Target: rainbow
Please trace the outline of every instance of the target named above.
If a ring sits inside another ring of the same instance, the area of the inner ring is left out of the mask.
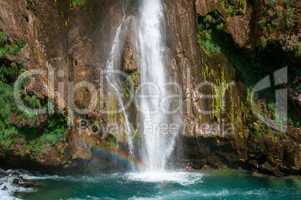
[[[116,147],[99,147],[99,146],[94,150],[94,154],[95,152],[97,157],[98,156],[102,158],[104,158],[113,162],[116,162],[118,165],[123,166],[132,170],[138,170],[142,169],[144,165],[143,165],[142,161],[135,158],[128,153],[128,152],[120,150],[120,148]]]

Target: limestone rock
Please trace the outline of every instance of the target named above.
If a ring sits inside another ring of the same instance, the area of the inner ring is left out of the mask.
[[[247,15],[241,16],[235,16],[227,18],[226,31],[231,34],[232,37],[235,42],[240,48],[244,48],[251,47],[250,41],[251,27],[251,11],[249,11]]]
[[[138,53],[133,41],[134,41],[132,37],[131,38],[131,34],[133,34],[133,32],[130,32],[127,36],[125,41],[124,48],[122,56],[122,67],[123,71],[129,73],[138,70]]]
[[[198,14],[202,16],[203,16],[207,15],[210,12],[214,10],[218,7],[219,3],[219,1],[217,0],[196,0],[195,4],[196,8],[197,15]]]

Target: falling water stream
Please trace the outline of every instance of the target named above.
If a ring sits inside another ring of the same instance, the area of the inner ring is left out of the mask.
[[[138,35],[140,55],[141,73],[141,84],[142,88],[140,102],[141,120],[140,124],[142,128],[141,131],[144,137],[144,147],[143,158],[145,165],[145,171],[161,172],[165,170],[167,161],[173,148],[175,138],[174,134],[170,135],[167,130],[162,128],[169,125],[171,121],[168,114],[170,103],[166,101],[170,93],[167,88],[168,79],[166,65],[166,61],[167,59],[165,42],[162,36],[164,32],[164,14],[161,0],[143,0],[140,6],[140,13],[138,29]]]
[[[142,160],[144,164],[143,171],[152,172],[161,172],[165,171],[167,161],[173,149],[177,130],[172,133],[170,133],[167,127],[173,122],[172,118],[168,112],[171,104],[167,99],[171,94],[167,87],[169,78],[166,67],[167,60],[166,47],[164,37],[164,14],[161,0],[142,0],[140,4],[137,23],[137,36],[136,40],[138,52],[140,76],[140,84],[139,102],[137,106],[140,117],[140,124],[139,122],[140,131],[143,137],[142,145]],[[112,46],[111,52],[106,67],[108,72],[107,81],[113,89],[125,119],[125,125],[128,138],[128,142],[130,154],[134,156],[134,146],[133,142],[131,124],[125,108],[122,96],[122,92],[118,76],[114,71],[120,70],[121,62],[121,54],[124,44],[124,35],[130,23],[128,23],[129,17],[124,16],[122,21],[116,31]]]
[[[132,130],[128,115],[125,108],[122,93],[121,86],[119,78],[120,74],[121,56],[122,49],[124,45],[124,35],[128,24],[129,18],[123,17],[121,24],[118,27],[115,34],[110,54],[106,64],[106,79],[113,90],[113,91],[116,96],[120,110],[122,113],[124,117],[125,123],[125,131],[127,135],[128,144],[129,148],[129,152],[131,156],[134,156],[134,148],[132,136]]]

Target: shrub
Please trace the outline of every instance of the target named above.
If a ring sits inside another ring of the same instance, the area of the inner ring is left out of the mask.
[[[219,12],[215,11],[204,17],[200,17],[198,21],[199,21],[198,32],[198,42],[200,46],[208,55],[221,53],[221,49],[214,37],[214,32],[217,31],[223,30],[224,25],[223,18]]]
[[[87,0],[71,0],[71,7],[80,7],[84,5],[85,5],[86,1]]]
[[[0,148],[5,151],[12,149],[16,151],[14,144],[19,144],[21,140],[23,145],[32,152],[34,157],[41,152],[45,144],[50,145],[54,145],[64,138],[64,134],[67,128],[65,116],[56,114],[56,115],[45,116],[47,121],[41,121],[39,116],[34,113],[20,111],[15,103],[13,83],[22,71],[22,65],[11,62],[5,58],[7,55],[16,54],[23,48],[24,44],[23,42],[12,42],[5,33],[0,32]],[[32,108],[41,108],[46,105],[46,101],[40,98],[33,93],[26,93],[24,90],[21,97],[26,105]],[[25,81],[24,85],[26,85]]]
[[[25,45],[26,44],[22,41],[17,41],[13,42],[9,40],[9,38],[6,33],[0,32],[0,58],[2,58],[7,55],[15,55],[20,52],[20,51]]]
[[[295,51],[297,53],[295,53],[297,57],[301,57],[301,41],[299,41],[296,46]]]

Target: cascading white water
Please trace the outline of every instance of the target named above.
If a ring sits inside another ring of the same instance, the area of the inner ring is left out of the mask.
[[[142,153],[142,157],[144,165],[144,171],[149,172],[164,172],[165,170],[167,161],[173,150],[176,135],[179,129],[174,129],[174,133],[170,133],[169,126],[174,122],[175,114],[169,114],[171,103],[168,98],[172,94],[168,88],[168,79],[166,65],[167,58],[165,41],[162,36],[164,32],[164,14],[161,0],[142,0],[140,7],[137,28],[138,37],[137,42],[139,52],[140,74],[140,87],[138,111],[140,112],[140,130],[143,136]],[[114,71],[120,70],[122,51],[124,44],[124,36],[129,24],[128,20],[125,16],[117,30],[113,42],[112,47],[106,68],[108,72],[106,79],[116,95],[120,107],[125,119],[125,125],[128,139],[128,143],[131,155],[134,156],[134,148],[131,125],[124,105],[120,81]]]
[[[144,138],[143,153],[142,157],[145,165],[145,171],[165,171],[166,163],[173,149],[175,138],[175,134],[170,135],[166,129],[171,120],[167,112],[170,106],[168,102],[163,100],[169,96],[169,92],[167,88],[167,71],[165,67],[166,65],[166,48],[162,33],[164,29],[164,14],[161,0],[142,0],[140,9],[140,13],[138,29],[138,42],[140,54],[141,87],[140,95],[141,129]]]
[[[129,20],[124,17],[121,23],[118,27],[115,34],[110,54],[106,64],[106,79],[116,96],[120,109],[123,114],[125,122],[124,126],[125,125],[129,149],[129,152],[132,157],[134,156],[134,148],[132,136],[132,130],[128,115],[125,108],[122,95],[122,91],[121,91],[119,78],[120,72],[120,65],[121,55],[122,49],[124,45],[124,33],[126,32],[126,28]]]

